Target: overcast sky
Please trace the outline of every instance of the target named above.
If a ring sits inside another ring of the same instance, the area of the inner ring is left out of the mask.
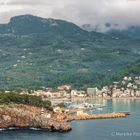
[[[82,24],[86,24],[90,23],[94,28],[98,25],[99,30],[105,30],[105,23],[111,23],[113,28],[124,28],[128,26],[135,25],[140,25],[140,0],[0,0],[0,21],[1,23],[5,23],[9,21],[10,17],[17,15],[24,14],[31,14],[47,18],[51,17],[54,18],[64,19],[75,23],[80,25]]]

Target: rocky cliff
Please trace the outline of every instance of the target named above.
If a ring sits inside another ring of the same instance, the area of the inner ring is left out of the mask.
[[[47,129],[45,130],[54,131],[65,132],[71,130],[70,124],[64,119],[62,120],[57,121],[59,120],[57,118],[53,117],[53,113],[51,118],[48,118],[46,117],[47,111],[44,112],[44,115],[41,115],[41,109],[36,107],[24,105],[13,105],[11,106],[7,105],[9,106],[5,105],[7,106],[0,106],[0,128],[8,128],[12,127],[23,128],[32,128],[30,127],[36,128]]]

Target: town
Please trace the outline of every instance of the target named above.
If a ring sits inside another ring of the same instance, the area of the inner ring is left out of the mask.
[[[113,83],[112,85],[106,86],[105,86],[100,89],[96,87],[90,87],[85,90],[77,90],[73,89],[71,85],[63,85],[58,87],[54,90],[53,88],[44,88],[40,90],[31,91],[31,93],[30,93],[27,91],[23,91],[19,94],[29,94],[38,96],[42,97],[43,100],[48,99],[55,102],[55,99],[57,102],[65,101],[67,101],[74,98],[115,98],[132,97],[140,97],[140,76],[135,77],[125,76],[122,80],[114,82]],[[8,92],[7,90],[6,92]]]

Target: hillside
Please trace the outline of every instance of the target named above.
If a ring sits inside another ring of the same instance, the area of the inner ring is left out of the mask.
[[[131,78],[139,77],[140,75],[140,60],[139,60],[135,62],[131,64],[130,64],[127,66],[120,69],[116,72],[114,73],[109,76],[105,77],[102,81],[99,81],[98,85],[103,85],[101,86],[106,85],[112,85],[113,82],[119,81],[123,79],[125,77],[133,77]]]
[[[25,15],[21,16],[17,16],[12,18],[8,24],[1,24],[0,27],[0,89],[11,88],[37,88],[43,86],[55,86],[67,83],[71,84],[77,87],[95,84],[98,80],[103,78],[107,75],[112,73],[125,66],[139,59],[140,55],[140,40],[138,39],[131,38],[121,35],[115,35],[105,34],[93,32],[88,32],[83,30],[79,27],[73,23],[61,20],[49,19],[45,19],[37,17],[30,15]]]

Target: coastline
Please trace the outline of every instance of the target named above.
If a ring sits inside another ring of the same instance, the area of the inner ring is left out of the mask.
[[[41,114],[41,108],[38,107],[21,104],[13,104],[11,105],[4,105],[0,107],[0,129],[18,128],[23,129],[29,129],[33,128],[47,130],[49,131],[66,132],[71,130],[71,127],[69,123],[66,119],[63,119],[67,116],[61,114],[58,119],[57,115],[56,117],[56,114],[52,114],[52,116],[51,118],[47,118],[47,115],[50,113],[46,110],[45,109],[44,114]]]
[[[62,112],[63,113],[56,113],[52,112],[51,118],[47,118],[48,112],[49,111],[45,110],[43,116],[41,113],[40,115],[41,109],[42,108],[27,105],[21,104],[16,104],[12,105],[6,105],[2,107],[0,107],[0,128],[1,130],[20,129],[37,129],[49,131],[54,132],[67,132],[72,130],[70,123],[70,122],[75,121],[81,120],[107,119],[114,119],[126,117],[131,114],[128,112],[117,112],[105,114],[92,114],[92,115],[85,113],[78,115],[76,115],[72,117],[71,114],[67,113],[66,114]]]
[[[75,97],[70,99],[73,100],[91,100],[94,99],[92,100],[97,99],[107,100],[116,99],[136,99],[140,100],[140,97],[101,97],[95,96],[93,97],[87,97],[81,98],[83,97]]]

